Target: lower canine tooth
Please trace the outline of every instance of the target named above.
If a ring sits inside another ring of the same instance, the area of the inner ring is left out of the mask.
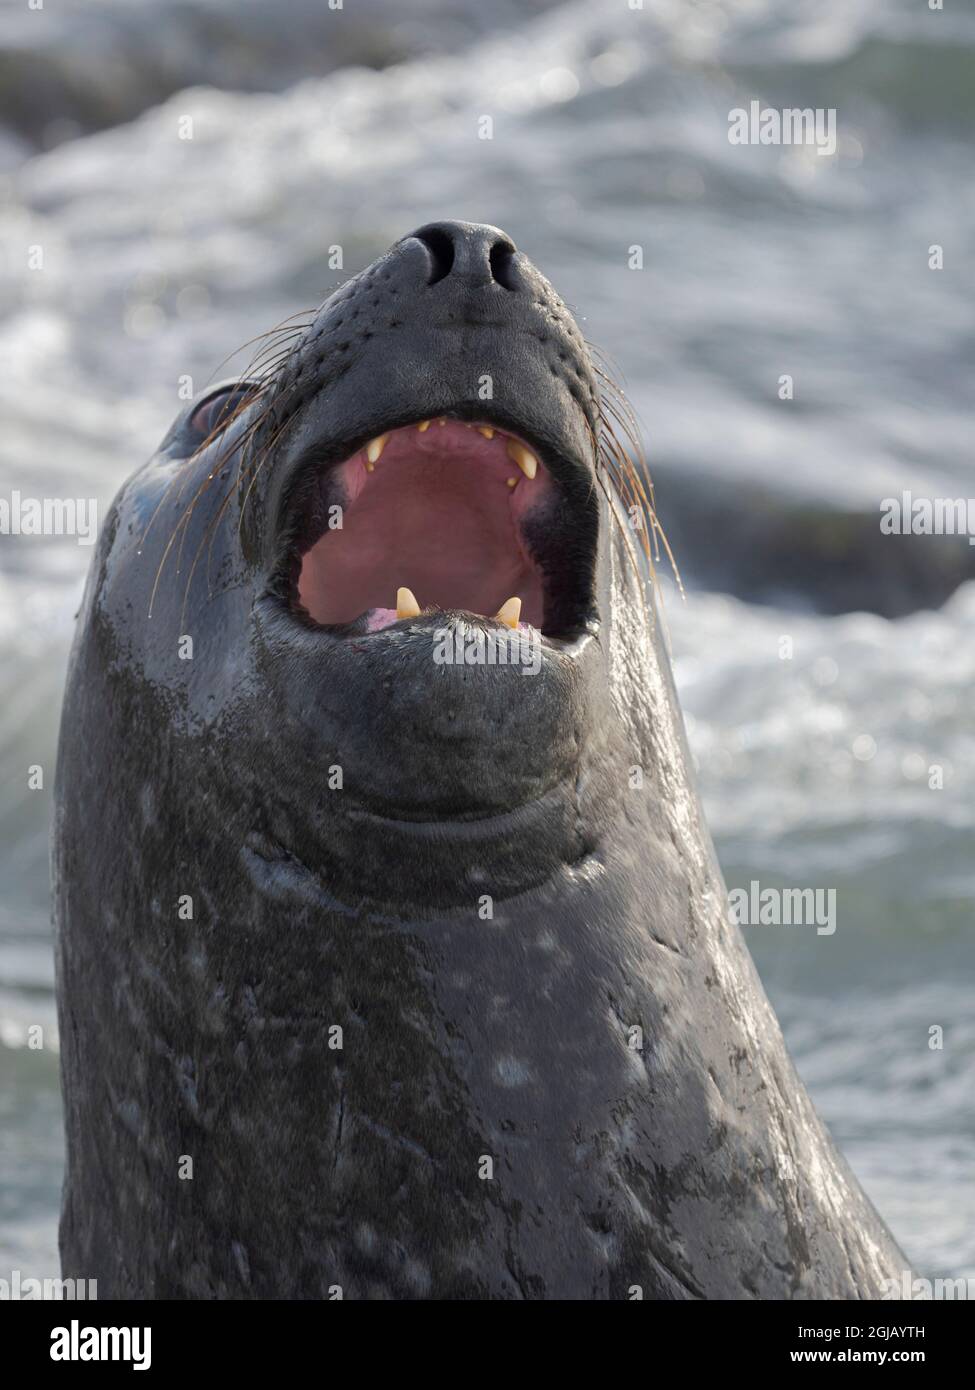
[[[418,603],[412,591],[405,587],[400,587],[397,591],[397,601],[396,605],[397,619],[411,618],[419,616],[421,611]]]
[[[506,446],[508,456],[513,459],[528,479],[534,479],[537,471],[537,461],[534,455],[519,442],[510,438]]]
[[[522,602],[520,598],[516,596],[509,599],[503,604],[496,615],[496,619],[504,623],[512,629],[517,629],[520,617]]]
[[[390,436],[387,433],[372,439],[367,446],[366,451],[367,466],[372,465],[374,466],[381,456]],[[373,471],[370,467],[368,471]]]

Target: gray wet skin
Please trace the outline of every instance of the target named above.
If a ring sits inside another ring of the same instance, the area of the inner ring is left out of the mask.
[[[188,407],[153,459],[123,487],[105,524],[80,615],[62,719],[54,854],[58,977],[68,1156],[60,1237],[64,1275],[97,1279],[99,1296],[372,1298],[738,1298],[877,1297],[907,1263],[811,1109],[727,903],[694,788],[684,733],[652,601],[594,470],[599,392],[580,333],[550,285],[497,229],[447,222],[404,239],[330,298],[260,398],[204,450]],[[552,610],[563,606],[534,677],[516,667],[437,665],[431,659],[432,625],[498,626],[460,614],[404,620],[374,635],[317,628],[293,608],[293,537],[327,468],[388,428],[440,415],[495,423],[527,440],[554,477],[564,513],[551,519]],[[251,450],[265,465],[235,488],[241,441],[261,411]],[[478,398],[483,376],[493,377],[493,401]]]

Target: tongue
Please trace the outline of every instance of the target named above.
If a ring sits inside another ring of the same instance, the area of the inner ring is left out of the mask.
[[[395,609],[383,608],[374,608],[367,615],[367,631],[372,632],[378,631],[390,626],[397,621],[397,613]]]

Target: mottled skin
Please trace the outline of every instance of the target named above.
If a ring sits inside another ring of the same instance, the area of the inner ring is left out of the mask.
[[[242,489],[212,529],[212,549],[187,587],[191,559],[209,533],[226,487],[204,489],[184,538],[179,575],[171,549],[149,618],[151,587],[175,521],[248,415],[200,455],[185,411],[154,458],[123,487],[104,528],[80,617],[61,725],[54,866],[67,1164],[60,1238],[64,1275],[97,1278],[100,1297],[328,1298],[511,1298],[706,1298],[877,1297],[906,1262],[813,1112],[736,926],[698,804],[666,656],[631,551],[593,479],[598,396],[585,347],[564,306],[523,255],[507,256],[502,286],[487,260],[496,230],[448,223],[455,250],[450,272],[431,283],[429,246],[410,236],[328,301],[273,386],[275,443],[241,513]],[[280,582],[281,517],[307,457],[337,460],[385,428],[439,413],[498,421],[528,438],[577,507],[580,538],[599,522],[590,629],[571,646],[549,645],[542,672],[432,665],[425,619],[361,641],[311,630],[290,613]],[[483,373],[494,376],[493,402],[477,397]],[[194,658],[180,660],[178,641],[193,636]],[[494,898],[493,921],[477,911],[484,893]],[[179,1178],[181,1155],[193,1158],[192,1180]],[[180,896],[192,896],[193,920],[179,915]],[[343,767],[343,789],[328,788],[333,766]]]

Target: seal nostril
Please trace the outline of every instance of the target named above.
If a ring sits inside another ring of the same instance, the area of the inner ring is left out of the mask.
[[[423,225],[406,239],[418,241],[425,247],[429,258],[428,285],[432,286],[450,277],[462,284],[465,290],[490,288],[497,285],[509,291],[522,290],[521,277],[513,262],[518,248],[501,229],[490,225],[448,221]]]
[[[454,262],[455,249],[453,240],[448,233],[437,227],[431,227],[415,234],[420,241],[427,247],[431,257],[431,273],[427,283],[432,285],[443,279],[449,274]]]
[[[508,241],[497,241],[491,249],[489,259],[493,280],[506,290],[514,292],[518,288],[514,278],[513,258],[515,253],[515,247]]]

